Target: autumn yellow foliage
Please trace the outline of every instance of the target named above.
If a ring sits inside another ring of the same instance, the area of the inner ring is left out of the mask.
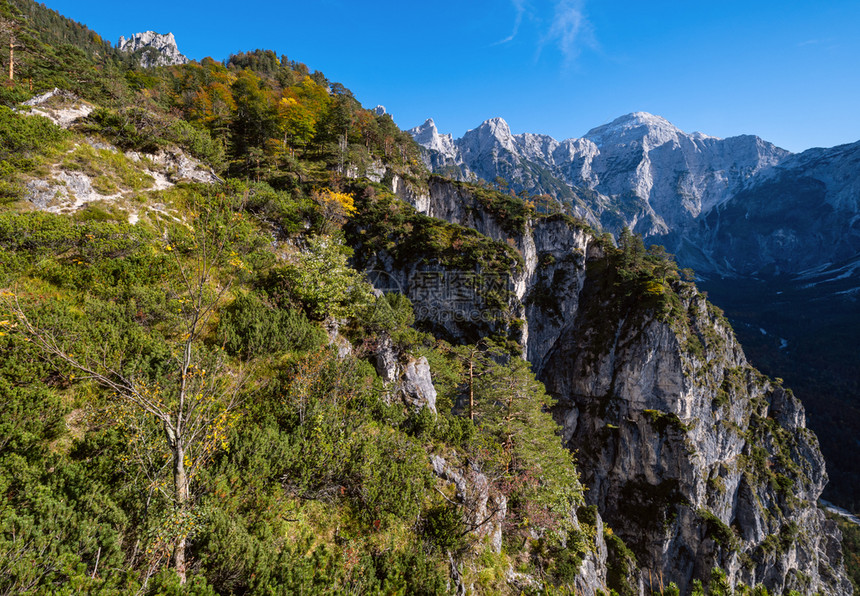
[[[357,211],[354,202],[354,198],[351,194],[339,192],[329,189],[324,189],[315,193],[314,197],[322,209],[323,213],[327,219],[340,223],[353,216]]]

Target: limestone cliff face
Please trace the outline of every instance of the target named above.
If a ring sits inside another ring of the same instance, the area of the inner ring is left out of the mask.
[[[157,66],[179,65],[189,63],[188,58],[179,52],[176,41],[172,33],[165,34],[159,34],[153,31],[139,32],[127,39],[122,35],[119,40],[117,46],[119,50],[130,53],[140,52],[140,64],[145,68]]]
[[[423,213],[474,229],[518,249],[523,265],[511,273],[511,306],[524,320],[519,340],[536,373],[559,402],[554,413],[563,427],[563,440],[576,454],[588,502],[597,506],[601,517],[636,554],[639,570],[633,591],[647,590],[648,576],[676,582],[684,593],[696,578],[707,584],[713,568],[723,569],[730,584],[765,585],[773,594],[793,589],[802,593],[851,594],[851,587],[844,573],[839,532],[815,504],[827,480],[816,436],[805,427],[804,408],[790,392],[751,368],[728,323],[689,282],[673,281],[671,310],[661,309],[641,297],[616,295],[606,244],[570,218],[543,218],[518,227],[490,212],[466,187],[435,178],[428,194],[412,193],[411,200]],[[471,337],[468,320],[455,325],[461,338]]]
[[[569,447],[577,452],[588,500],[598,506],[606,521],[637,555],[641,568],[661,572],[684,589],[694,579],[706,579],[714,566],[725,570],[731,583],[764,584],[773,592],[795,589],[801,592],[845,593],[849,589],[843,573],[838,534],[815,504],[825,484],[824,464],[815,436],[806,429],[802,405],[787,391],[763,377],[748,364],[730,329],[691,285],[680,289],[687,321],[660,321],[634,307],[607,321],[601,280],[587,278],[581,300],[587,304],[555,343],[545,361],[541,375],[550,393],[562,399],[557,409]]]

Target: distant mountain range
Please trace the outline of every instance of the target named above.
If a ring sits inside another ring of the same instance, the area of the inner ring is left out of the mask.
[[[432,119],[409,131],[422,148],[425,161],[432,170],[460,179],[505,180],[512,190],[533,195],[548,194],[569,205],[573,213],[601,228],[617,234],[624,226],[677,252],[681,261],[705,275],[748,276],[762,272],[799,274],[828,267],[844,267],[843,261],[854,259],[860,252],[860,143],[828,149],[814,149],[795,155],[751,134],[721,140],[701,133],[685,133],[661,117],[638,111],[591,130],[582,138],[558,141],[546,135],[528,133],[513,135],[502,118],[489,119],[457,140],[439,133]]]

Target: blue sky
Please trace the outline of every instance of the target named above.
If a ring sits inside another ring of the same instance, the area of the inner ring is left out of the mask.
[[[385,105],[400,126],[407,129],[433,116],[440,130],[459,136],[488,118],[502,116],[515,132],[547,133],[558,139],[576,137],[627,112],[646,111],[663,116],[682,129],[723,137],[754,133],[791,151],[860,141],[860,2],[856,0],[797,1],[727,0],[701,2],[657,0],[440,0],[433,2],[318,0],[264,2],[151,0],[123,5],[114,1],[44,0],[47,6],[87,25],[115,43],[119,36],[145,30],[175,33],[180,50],[194,60],[209,56],[220,60],[241,49],[268,48],[302,62],[350,88],[365,106]]]

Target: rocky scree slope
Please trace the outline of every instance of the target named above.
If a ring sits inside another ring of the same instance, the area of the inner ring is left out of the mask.
[[[211,169],[175,146],[161,148],[152,153],[124,151],[96,135],[82,134],[77,131],[95,109],[93,105],[66,91],[55,89],[26,101],[17,111],[27,116],[46,118],[61,128],[69,131],[66,143],[59,152],[46,157],[39,170],[22,181],[25,190],[23,199],[37,209],[57,213],[72,213],[90,204],[107,204],[128,212],[129,222],[135,223],[144,207],[138,196],[140,192],[166,189],[180,182],[216,183],[220,180]]]
[[[518,342],[551,394],[560,401],[554,412],[563,429],[563,441],[576,452],[588,500],[637,556],[637,569],[628,575],[629,586],[646,586],[648,576],[676,582],[684,593],[695,579],[707,581],[713,568],[723,569],[732,586],[764,584],[772,592],[847,594],[852,592],[843,567],[839,532],[815,504],[827,480],[815,435],[805,427],[804,408],[791,392],[760,374],[748,363],[727,322],[692,285],[667,274],[663,279],[631,279],[619,263],[620,251],[571,218],[560,216],[534,219],[501,206],[509,197],[469,185],[432,177],[428,192],[407,192],[402,184],[393,185],[424,214],[473,229],[497,241],[500,253],[512,255],[504,299],[496,304],[500,315],[488,324],[486,317],[450,317],[445,324],[449,335],[466,340],[489,331]],[[414,267],[450,272],[456,267],[418,255],[419,266],[384,251],[372,255],[368,244],[358,246],[357,257],[364,264],[391,277],[415,303],[417,316],[434,327],[432,296],[415,286]],[[485,299],[475,293],[442,301],[451,312],[486,313]]]

